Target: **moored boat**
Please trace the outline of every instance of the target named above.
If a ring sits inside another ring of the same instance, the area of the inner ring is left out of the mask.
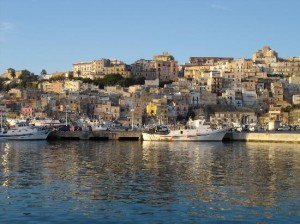
[[[11,140],[46,140],[49,135],[51,132],[51,130],[47,128],[43,128],[35,127],[31,125],[27,122],[20,122],[22,123],[17,123],[13,126],[9,128],[2,128],[0,131],[0,140],[4,139]]]
[[[190,120],[187,124],[187,127],[174,129],[169,128],[169,129],[162,132],[158,129],[147,131],[142,133],[143,139],[143,140],[148,141],[222,141],[224,137],[228,130],[227,128],[217,129],[212,129],[209,124],[205,124],[205,120],[203,119],[194,120],[194,121]]]

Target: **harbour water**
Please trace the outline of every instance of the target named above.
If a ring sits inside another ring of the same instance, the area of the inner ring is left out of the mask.
[[[0,223],[168,223],[196,223],[215,222],[230,223],[234,222],[253,223],[295,223],[300,221],[300,145],[291,143],[260,143],[230,142],[226,143],[196,142],[159,142],[95,141],[0,141]]]

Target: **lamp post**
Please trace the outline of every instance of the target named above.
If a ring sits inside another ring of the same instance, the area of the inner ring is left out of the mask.
[[[132,132],[134,129],[134,125],[133,127],[134,123],[134,109],[131,109],[132,115]]]

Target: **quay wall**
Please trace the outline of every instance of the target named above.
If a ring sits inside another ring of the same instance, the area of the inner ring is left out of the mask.
[[[58,131],[53,133],[50,139],[57,139],[90,140],[132,140],[142,140],[142,131],[72,131]],[[300,131],[296,132],[268,132],[270,133],[262,132],[228,132],[225,136],[223,140],[230,141],[243,141],[248,142],[246,141],[271,142],[295,142],[300,143]]]
[[[91,140],[95,139],[104,140],[140,140],[142,139],[142,135],[140,131],[58,131],[54,133],[53,132],[52,139],[64,139],[85,140]]]
[[[272,132],[268,133],[264,132],[232,132],[230,141],[231,140],[234,141],[252,141],[271,142],[296,142],[300,143],[300,132]]]

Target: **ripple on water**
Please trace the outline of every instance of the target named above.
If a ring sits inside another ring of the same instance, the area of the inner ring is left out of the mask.
[[[296,144],[248,143],[220,143],[120,142],[116,141],[100,142],[87,141],[27,142],[6,142],[0,142],[0,212],[1,222],[23,223],[28,222],[62,222],[83,223],[104,221],[109,222],[144,222],[157,223],[225,222],[246,221],[254,223],[265,222],[295,222],[299,220],[300,188],[300,152]]]

